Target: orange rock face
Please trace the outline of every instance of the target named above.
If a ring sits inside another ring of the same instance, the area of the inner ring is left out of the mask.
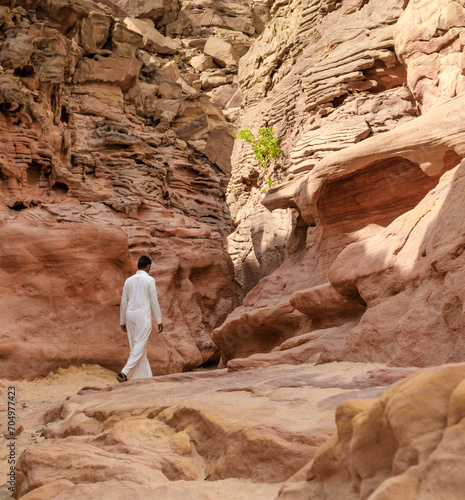
[[[217,53],[202,84],[201,73],[189,60],[205,56],[204,45],[210,36],[234,55],[243,54],[254,31],[251,12],[247,19],[247,33],[231,31],[231,38],[221,34],[218,19],[205,31],[199,18],[191,18],[178,34],[173,23],[187,19],[190,4],[179,14],[180,5],[167,2],[105,2],[113,8],[86,0],[78,3],[38,2],[0,7],[1,46],[0,51],[0,257],[1,265],[2,353],[1,377],[30,378],[71,363],[94,362],[119,370],[129,351],[127,340],[119,331],[118,306],[122,285],[142,253],[154,259],[153,273],[157,281],[165,328],[162,336],[153,335],[148,348],[154,374],[186,370],[217,358],[217,348],[208,335],[236,305],[232,263],[225,249],[225,238],[232,228],[225,198],[233,139],[233,125],[227,120],[228,100],[217,106],[208,91],[226,84],[231,97],[238,88],[233,82],[238,65],[225,67]],[[187,36],[186,45],[166,34]]]
[[[60,365],[66,366],[72,363],[81,363],[83,359],[92,359],[104,365],[116,367],[124,357],[116,353],[126,351],[126,340],[118,333],[114,317],[118,309],[120,284],[126,273],[129,254],[126,235],[121,229],[86,223],[79,224],[21,220],[17,221],[1,221],[0,261],[2,309],[2,375],[13,378],[28,378],[38,374],[43,375]]]
[[[345,2],[321,10],[303,7],[272,18],[259,40],[239,62],[239,76],[244,102],[240,123],[256,129],[273,125],[279,138],[282,154],[265,174],[259,173],[248,146],[235,144],[228,196],[236,231],[227,238],[241,292],[248,292],[242,304],[211,335],[221,352],[223,363],[235,370],[279,364],[334,360],[381,361],[403,366],[427,366],[464,360],[462,233],[464,121],[463,59],[459,54],[465,26],[463,8],[437,2],[395,1]],[[282,223],[259,238],[254,238],[256,228],[273,216]],[[271,266],[265,266],[272,251],[279,255]],[[252,280],[242,279],[250,267],[254,272]],[[292,52],[294,62],[285,64]],[[262,205],[272,213],[264,215]]]

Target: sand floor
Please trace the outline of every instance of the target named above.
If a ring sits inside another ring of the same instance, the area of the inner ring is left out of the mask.
[[[115,379],[116,373],[97,365],[81,365],[81,367],[70,367],[66,369],[61,368],[55,373],[51,373],[44,377],[29,381],[16,381],[0,380],[0,437],[0,489],[5,487],[7,479],[7,473],[10,467],[8,463],[9,451],[7,445],[10,441],[4,438],[4,434],[8,432],[8,387],[15,387],[15,428],[24,427],[16,442],[16,459],[26,447],[36,445],[45,439],[40,436],[43,428],[42,416],[48,409],[74,395],[83,387],[90,386],[103,388],[109,385],[119,384]]]

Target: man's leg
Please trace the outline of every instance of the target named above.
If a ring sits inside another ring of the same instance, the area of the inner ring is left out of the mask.
[[[127,363],[121,371],[129,380],[135,376],[138,378],[151,376],[151,372],[146,355],[146,347],[151,331],[151,327],[148,328],[148,325],[146,321],[133,321],[127,318],[127,329],[129,342],[131,350]],[[147,370],[142,370],[144,374],[139,373],[138,365],[144,361],[147,363],[150,374],[146,374]]]
[[[150,365],[148,361],[147,354],[147,346],[142,355],[134,369],[131,374],[131,379],[144,378],[152,377],[152,373]]]

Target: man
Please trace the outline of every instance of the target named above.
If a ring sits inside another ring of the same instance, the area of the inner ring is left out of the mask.
[[[152,313],[158,324],[158,332],[162,333],[163,327],[161,313],[158,301],[155,280],[148,274],[151,266],[151,259],[144,255],[139,258],[138,267],[136,274],[127,279],[124,285],[120,309],[120,321],[122,332],[127,332],[131,350],[127,363],[116,378],[120,382],[124,382],[130,379],[152,377],[152,372],[147,357],[146,347],[152,328]]]

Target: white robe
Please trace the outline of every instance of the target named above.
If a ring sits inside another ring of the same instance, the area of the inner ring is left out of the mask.
[[[153,314],[158,324],[162,323],[161,313],[158,301],[155,280],[144,271],[138,270],[136,274],[127,279],[124,285],[120,309],[120,321],[121,325],[126,325],[131,351],[127,362],[125,366],[121,371],[126,375],[128,379],[152,377],[152,372],[147,357],[146,345],[150,335],[152,327],[152,321],[151,314]]]

